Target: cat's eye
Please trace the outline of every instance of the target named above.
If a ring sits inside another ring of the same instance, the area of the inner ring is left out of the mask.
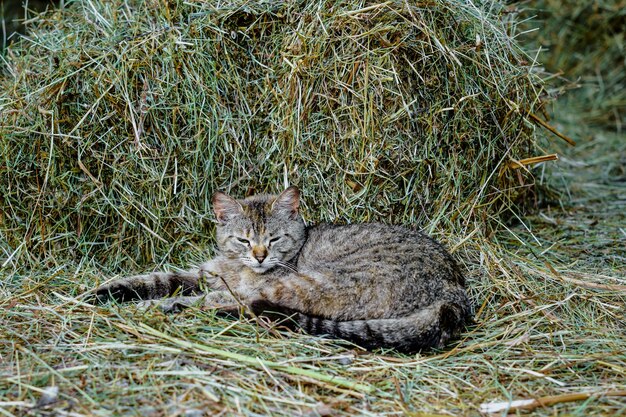
[[[269,240],[269,244],[272,244],[277,242],[283,238],[280,236],[278,236],[270,239]]]
[[[245,245],[250,245],[250,241],[248,239],[242,238],[236,238],[238,242],[239,242]]]

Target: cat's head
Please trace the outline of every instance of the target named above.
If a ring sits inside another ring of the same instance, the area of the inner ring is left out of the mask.
[[[292,185],[279,195],[255,195],[242,200],[236,200],[222,192],[216,192],[212,199],[213,209],[218,223],[216,232],[217,242],[221,255],[233,260],[237,260],[257,273],[262,273],[283,263],[293,260],[303,245],[305,238],[305,224],[298,211],[300,194],[298,189]]]

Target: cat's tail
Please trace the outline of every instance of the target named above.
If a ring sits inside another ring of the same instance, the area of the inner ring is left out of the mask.
[[[119,302],[125,302],[133,300],[142,300],[157,299],[174,295],[188,296],[199,292],[199,272],[174,272],[170,273],[158,272],[115,280],[96,289],[94,296],[96,302],[104,302],[110,299],[113,299]]]
[[[308,334],[322,335],[347,340],[367,349],[386,348],[393,348],[401,352],[412,353],[433,348],[441,348],[450,340],[458,337],[464,327],[472,321],[468,305],[464,305],[448,301],[438,301],[429,306],[419,310],[413,314],[405,317],[382,319],[342,321],[309,316],[302,313],[291,311],[263,302],[252,303],[252,310],[258,315],[264,315],[273,320],[279,319],[279,313],[285,322],[286,315]]]

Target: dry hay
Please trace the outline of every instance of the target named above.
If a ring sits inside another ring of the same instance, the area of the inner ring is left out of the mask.
[[[568,88],[576,88],[565,106],[575,118],[605,128],[621,131],[626,123],[626,51],[624,46],[626,31],[626,1],[622,0],[585,1],[573,0],[560,1],[554,0],[532,0],[527,3],[524,14],[536,16],[529,26],[536,28],[531,37],[538,47],[544,49],[539,58],[549,71],[560,74],[574,83]]]
[[[490,3],[482,7],[459,1],[362,3],[233,1],[129,2],[117,0],[79,3],[41,16],[29,38],[12,46],[4,59],[1,95],[0,138],[0,207],[4,252],[16,259],[38,262],[47,255],[89,258],[113,267],[184,259],[187,251],[210,246],[212,229],[209,199],[217,188],[241,195],[281,189],[288,181],[304,189],[306,218],[345,221],[379,220],[414,224],[461,239],[471,233],[486,234],[492,224],[533,200],[534,180],[526,169],[510,169],[516,160],[538,156],[532,117],[542,104],[543,86],[525,57],[506,32],[514,28],[499,17],[500,7]]]
[[[19,38],[18,33],[23,33],[28,31],[28,25],[31,17],[59,3],[59,0],[29,0],[25,2],[21,0],[2,0],[0,3],[0,52],[3,52],[6,46],[14,40]]]

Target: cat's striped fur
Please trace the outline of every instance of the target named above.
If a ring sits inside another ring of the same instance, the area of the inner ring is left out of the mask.
[[[349,340],[367,348],[388,347],[407,352],[442,346],[460,333],[471,316],[470,304],[464,288],[464,278],[452,256],[437,242],[425,235],[405,227],[372,223],[345,225],[323,224],[307,228],[298,212],[299,190],[291,186],[280,195],[259,195],[236,201],[222,192],[215,193],[213,204],[218,224],[216,235],[219,253],[216,258],[202,265],[200,270],[182,273],[157,273],[118,280],[97,289],[97,298],[104,300],[111,297],[121,301],[155,299],[178,294],[163,304],[166,308],[174,309],[195,303],[232,311],[243,305],[256,314],[262,314],[274,319],[288,317],[306,332]],[[200,278],[213,290],[207,293],[200,293]]]

